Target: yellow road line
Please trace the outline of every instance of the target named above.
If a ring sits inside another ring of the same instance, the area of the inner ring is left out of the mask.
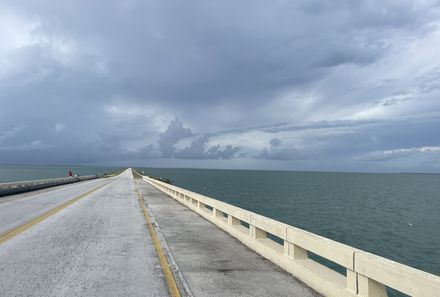
[[[181,295],[174,277],[169,264],[162,248],[159,241],[155,230],[151,222],[150,216],[149,216],[145,205],[142,200],[141,195],[135,183],[136,190],[139,204],[143,211],[144,217],[147,224],[148,229],[152,239],[154,247],[158,256],[160,264],[162,268],[167,285],[171,296],[174,297],[180,297]]]
[[[23,224],[8,231],[0,235],[0,244],[1,244],[18,235],[35,225],[49,217],[54,214],[71,205],[77,201],[81,199],[103,187],[111,183],[110,182],[103,185],[101,185],[78,196],[62,204],[57,206],[29,221],[24,223]]]

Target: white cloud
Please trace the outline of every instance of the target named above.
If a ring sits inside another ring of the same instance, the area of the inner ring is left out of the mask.
[[[375,161],[379,162],[388,161],[394,159],[407,158],[412,157],[415,155],[435,155],[436,157],[440,157],[440,146],[430,146],[428,147],[401,148],[390,150],[377,151],[366,154],[360,157],[361,160],[370,161]]]
[[[9,51],[14,50],[30,45],[34,42],[33,38],[33,34],[40,25],[39,21],[35,19],[27,19],[23,17],[18,14],[13,10],[5,5],[0,4],[0,52],[4,53]]]
[[[57,123],[54,125],[54,129],[55,133],[59,133],[63,131],[66,127],[66,125],[62,123]]]
[[[16,66],[10,55],[21,48],[33,44],[33,33],[39,25],[38,21],[34,20],[27,20],[16,13],[8,6],[0,4],[0,80],[13,72]]]
[[[57,20],[43,17],[33,13],[24,14],[19,9],[13,9],[14,5],[10,5],[0,4],[0,89],[6,87],[28,87],[29,84],[37,84],[55,75],[59,75],[58,70],[62,68],[72,69],[76,71],[84,71],[93,72],[97,75],[104,76],[109,73],[107,62],[102,59],[102,55],[93,48],[87,47],[79,48],[78,41],[67,32],[63,32],[55,30],[47,30],[48,27],[56,25]]]

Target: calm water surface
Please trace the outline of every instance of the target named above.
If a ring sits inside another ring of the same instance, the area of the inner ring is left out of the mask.
[[[142,168],[146,174],[169,178],[174,184],[209,196],[335,240],[435,274],[440,275],[440,175],[426,174],[394,174],[295,172],[266,171],[214,170],[180,169],[162,169]]]

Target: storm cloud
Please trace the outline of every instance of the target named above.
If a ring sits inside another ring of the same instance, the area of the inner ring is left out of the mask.
[[[313,170],[396,171],[439,171],[440,85],[440,5],[437,1],[306,1],[98,1],[80,2],[71,0],[13,1],[0,2],[0,163],[58,163],[194,167]]]

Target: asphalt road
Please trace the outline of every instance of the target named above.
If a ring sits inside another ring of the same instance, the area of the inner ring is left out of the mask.
[[[0,244],[0,296],[168,296],[168,292],[158,260],[145,224],[142,212],[139,207],[131,174],[129,170],[116,177],[102,180],[96,180],[63,186],[55,189],[31,194],[15,195],[0,201],[0,234],[13,228],[45,212],[101,185],[104,186],[29,228],[22,233]]]

